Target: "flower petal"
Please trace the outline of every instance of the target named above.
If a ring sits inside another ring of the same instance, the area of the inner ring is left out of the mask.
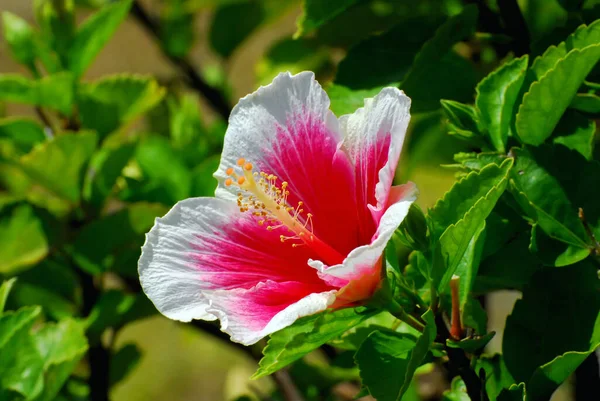
[[[308,264],[318,270],[320,277],[326,282],[333,286],[344,287],[349,285],[356,281],[362,289],[360,293],[361,298],[365,298],[371,295],[374,290],[373,285],[377,284],[378,280],[367,280],[363,283],[359,282],[366,277],[373,278],[380,267],[380,259],[385,248],[392,235],[407,215],[410,206],[416,199],[418,192],[416,187],[412,182],[403,185],[392,187],[390,199],[393,203],[387,207],[371,243],[357,248],[350,252],[341,265],[328,266],[318,260],[309,260]],[[348,304],[361,299],[346,299]],[[355,294],[359,292],[352,290]]]
[[[323,311],[335,301],[336,289],[324,292],[311,292],[322,290],[321,287],[312,288],[301,283],[294,282],[278,283],[269,281],[247,290],[240,289],[229,291],[218,290],[211,295],[212,305],[208,310],[219,318],[221,322],[221,330],[229,334],[232,341],[248,345],[255,343],[266,336],[290,325],[299,318]]]
[[[294,247],[280,241],[278,230],[270,231],[259,225],[254,216],[248,213],[241,213],[233,202],[212,198],[191,198],[178,203],[163,218],[157,219],[144,244],[139,264],[140,281],[145,292],[161,313],[172,319],[183,321],[195,319],[212,320],[220,317],[224,329],[243,342],[284,323],[290,324],[293,316],[302,315],[331,302],[332,287],[325,284],[318,276],[317,272],[305,263],[313,255],[307,247]],[[276,316],[291,307],[288,312],[274,320]],[[240,305],[247,305],[249,309],[240,310]]]
[[[345,135],[343,146],[355,167],[356,195],[361,224],[361,235],[363,243],[368,243],[383,214],[388,203],[389,190],[392,184],[410,117],[409,112],[411,101],[404,93],[396,88],[389,87],[383,89],[378,95],[371,99],[365,99],[365,105],[352,114],[342,116],[339,121],[340,129]]]
[[[329,99],[314,77],[314,73],[304,72],[293,76],[288,73],[279,74],[270,85],[259,88],[256,92],[241,99],[231,114],[220,165],[214,176],[220,181],[215,196],[225,199],[236,200],[238,189],[235,185],[225,186],[224,182],[227,178],[226,169],[235,166],[240,157],[253,164],[254,170],[276,175],[279,183],[287,181],[289,193],[288,202],[293,208],[301,201],[305,215],[311,212],[315,235],[340,253],[345,254],[357,246],[357,234],[358,224],[354,193],[354,171],[346,154],[338,148],[342,138],[339,132],[337,119],[329,110]],[[333,226],[330,221],[337,221]]]

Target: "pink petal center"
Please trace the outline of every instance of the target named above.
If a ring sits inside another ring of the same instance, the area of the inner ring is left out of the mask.
[[[247,212],[255,216],[257,224],[269,231],[278,231],[281,243],[289,242],[292,247],[307,246],[317,254],[324,261],[328,263],[341,263],[344,258],[341,254],[316,236],[314,232],[312,212],[305,212],[302,201],[298,201],[295,207],[291,206],[288,200],[290,193],[287,180],[280,183],[276,175],[253,171],[253,165],[241,157],[237,163],[240,169],[228,168],[227,173],[230,177],[225,182],[226,186],[236,185],[240,190],[237,201],[241,213]]]

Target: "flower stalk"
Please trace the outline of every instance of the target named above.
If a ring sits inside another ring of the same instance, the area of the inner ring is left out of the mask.
[[[450,335],[454,340],[459,340],[462,338],[463,330],[461,320],[460,302],[459,295],[460,277],[454,274],[450,283],[451,290],[452,310],[451,322]]]

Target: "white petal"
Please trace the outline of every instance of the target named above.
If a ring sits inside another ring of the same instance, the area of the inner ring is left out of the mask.
[[[244,158],[255,165],[259,165],[270,173],[278,175],[279,170],[284,163],[278,163],[279,167],[275,166],[270,168],[269,161],[264,160],[265,154],[277,154],[277,142],[278,130],[287,129],[290,121],[299,116],[310,116],[311,120],[322,121],[337,144],[341,139],[337,120],[329,109],[330,102],[328,96],[315,79],[313,72],[304,72],[294,75],[288,72],[279,74],[268,86],[262,86],[255,92],[242,98],[232,111],[229,120],[229,125],[224,140],[224,145],[220,165],[214,175],[219,182],[216,192],[216,196],[226,199],[235,199],[236,186],[226,187],[222,184],[227,177],[225,171],[230,167],[235,167],[238,158]],[[297,133],[289,133],[293,136]]]
[[[157,218],[153,227],[147,235],[138,264],[141,286],[146,294],[160,312],[171,319],[187,322],[193,319],[215,320],[216,316],[206,311],[210,303],[203,291],[208,287],[189,257],[194,251],[193,241],[199,233],[209,235],[213,227],[226,222],[231,214],[237,210],[234,203],[213,198],[190,198],[178,203],[162,218]]]
[[[213,307],[208,310],[219,318],[221,325],[221,330],[229,334],[232,341],[247,345],[251,345],[268,335],[291,325],[299,318],[317,313],[326,310],[335,300],[335,290],[310,294],[275,314],[266,326],[259,330],[250,330],[246,322],[251,321],[255,315],[261,313],[244,304],[245,298],[252,299],[248,290],[235,290],[233,291],[217,291],[212,294]],[[267,282],[259,284],[256,288],[271,284]],[[236,308],[231,308],[232,303],[239,306]]]
[[[365,105],[352,114],[343,116],[339,118],[340,129],[344,136],[343,146],[355,166],[358,202],[368,204],[377,221],[386,205],[389,192],[395,173],[410,118],[410,99],[401,91],[396,88],[389,87],[384,89],[372,99],[365,99]]]

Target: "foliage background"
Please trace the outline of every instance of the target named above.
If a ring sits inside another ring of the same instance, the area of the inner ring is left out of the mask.
[[[47,175],[30,181],[7,160],[29,153],[32,143],[16,149],[2,140],[0,252],[4,261],[0,266],[0,276],[19,277],[7,300],[7,309],[40,304],[45,321],[60,321],[69,316],[88,317],[85,329],[93,350],[101,347],[100,358],[115,352],[111,366],[111,400],[227,400],[250,393],[248,378],[256,369],[256,361],[248,352],[221,340],[213,325],[181,325],[157,315],[138,292],[135,264],[143,236],[155,215],[160,215],[179,199],[212,194],[215,183],[211,176],[216,167],[227,113],[240,97],[269,82],[280,71],[314,70],[323,85],[335,80],[339,86],[328,89],[337,115],[353,111],[374,88],[405,80],[415,55],[444,19],[461,12],[468,1],[453,0],[397,1],[386,0],[344,1],[350,8],[315,30],[305,19],[306,36],[291,41],[303,12],[302,3],[292,0],[149,0],[137,2],[83,74],[82,82],[89,83],[117,74],[121,78],[106,83],[106,93],[85,84],[60,118],[51,110],[68,95],[64,92],[49,90],[50,100],[40,108],[5,97],[0,113],[7,118],[26,118],[58,127],[57,131],[92,129],[104,135],[106,151],[82,156],[84,165],[91,156],[93,170],[107,172],[106,182],[96,181],[89,175],[78,183],[79,171],[75,171],[75,187],[61,186],[75,155],[53,156],[39,163]],[[440,165],[452,163],[455,152],[474,150],[474,146],[446,134],[451,128],[439,105],[440,98],[472,103],[475,85],[502,61],[509,51],[502,37],[488,38],[466,34],[450,45],[451,50],[406,91],[415,99],[413,118],[397,181],[414,180],[421,190],[419,204],[424,208],[432,206],[453,184],[456,172]],[[591,0],[584,5],[590,13],[580,16],[566,10],[577,1],[523,0],[518,2],[526,19],[534,55],[542,53],[549,44],[559,42],[585,19],[591,22],[598,13]],[[488,329],[500,331],[517,295],[501,292],[488,296]],[[81,361],[61,394],[67,399],[86,399],[88,367]],[[2,0],[0,8],[35,24],[34,2],[39,14],[45,1]],[[31,78],[31,70],[15,60],[5,35],[0,43],[0,74],[18,73]],[[79,0],[73,17],[79,24],[108,2],[101,0]],[[269,378],[252,383],[262,392],[269,392],[276,384]],[[490,350],[500,350],[501,332],[491,341]],[[480,29],[494,30],[480,14]],[[44,28],[60,36],[60,24]],[[496,2],[472,2],[489,5],[496,12]],[[69,112],[74,103],[79,115]],[[12,223],[18,216],[25,223]],[[391,29],[391,34],[373,37]]]

